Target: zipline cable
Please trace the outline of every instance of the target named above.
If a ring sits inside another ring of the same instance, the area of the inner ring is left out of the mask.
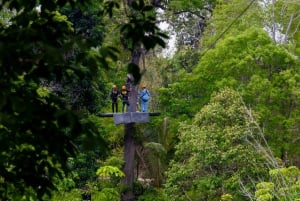
[[[217,38],[214,42],[210,44],[206,50],[202,53],[200,57],[204,56],[211,48],[215,46],[215,45],[224,35],[233,25],[250,7],[256,0],[252,0],[243,10],[228,26]]]

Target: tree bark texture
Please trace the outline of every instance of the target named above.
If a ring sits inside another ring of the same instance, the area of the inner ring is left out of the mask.
[[[134,178],[135,156],[135,141],[134,136],[136,131],[135,130],[135,125],[134,123],[125,124],[124,149],[124,158],[125,164],[123,169],[125,176],[122,183],[125,187],[125,191],[122,193],[121,197],[121,201],[134,201],[135,199],[133,189]],[[130,90],[129,93],[129,106],[127,112],[136,112],[137,108],[138,94],[138,85],[134,80],[130,80],[129,85]],[[136,51],[131,52],[131,57],[130,62],[139,65],[140,57],[141,53],[141,49],[142,48],[138,47],[134,50]],[[133,75],[129,75],[130,78]]]
[[[135,141],[132,135],[136,132],[135,131],[134,123],[130,123],[125,125],[124,148],[124,157],[125,163],[123,171],[124,171],[125,175],[123,182],[125,189],[126,190],[122,193],[121,200],[124,201],[133,201],[134,199],[133,185],[134,181],[134,171],[135,151]]]

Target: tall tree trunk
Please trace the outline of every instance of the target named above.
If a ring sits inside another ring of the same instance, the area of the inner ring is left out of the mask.
[[[272,22],[271,29],[272,38],[275,43],[276,43],[276,39],[277,41],[276,37],[277,37],[276,34],[277,30],[278,32],[277,27],[277,26],[275,18],[275,6],[276,0],[272,0],[271,3],[272,4],[271,7],[272,5],[271,22]]]
[[[125,125],[124,148],[124,155],[125,165],[123,170],[125,174],[123,181],[124,186],[126,190],[122,193],[121,198],[122,201],[133,201],[134,199],[133,185],[134,181],[134,173],[135,145],[135,141],[133,137],[135,130],[134,123],[130,123]]]
[[[134,201],[135,199],[133,189],[134,178],[135,156],[136,143],[134,137],[136,132],[134,123],[125,124],[124,148],[124,158],[125,162],[124,169],[125,176],[123,180],[123,185],[125,185],[126,189],[121,196],[121,201]],[[137,108],[138,92],[138,86],[141,79],[140,69],[134,69],[132,74],[128,76],[133,78],[133,74],[136,75],[136,80],[132,80],[129,83],[130,92],[129,93],[129,102],[130,106],[128,108],[127,112],[136,112]],[[140,40],[135,41],[136,37],[132,39],[133,46],[131,50],[131,55],[130,59],[129,64],[133,64],[134,67],[139,67],[140,59],[143,52],[143,45],[140,41],[144,41],[139,39]],[[127,6],[130,7],[135,0],[126,0]],[[144,43],[144,48],[149,49],[153,48],[151,46],[147,47]],[[158,44],[160,43],[153,39],[153,44]],[[151,23],[147,25],[154,27]],[[135,11],[130,14],[135,15]],[[155,30],[152,34],[156,35]],[[155,1],[156,3],[161,1]],[[143,35],[148,34],[147,32]],[[128,37],[131,38],[130,34]],[[126,43],[123,44],[126,46]]]
[[[123,193],[122,192],[121,199],[123,201],[134,201],[135,199],[133,189],[134,178],[135,156],[135,141],[134,136],[136,131],[134,123],[125,124],[124,149],[124,156],[125,164],[123,170],[125,174],[125,176],[122,182],[126,189]],[[128,108],[127,112],[136,112],[137,108],[138,84],[139,83],[134,82],[130,82],[129,102],[130,106]],[[130,63],[134,63],[135,65],[139,65],[140,58],[141,52],[141,47],[140,45],[135,48],[135,50],[131,52],[131,56]]]

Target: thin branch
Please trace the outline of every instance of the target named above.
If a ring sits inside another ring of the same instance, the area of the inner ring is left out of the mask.
[[[292,14],[289,21],[285,34],[284,38],[283,42],[284,41],[285,44],[286,42],[288,37],[288,33],[290,30],[292,24],[294,20],[294,15]]]
[[[196,12],[185,10],[181,10],[183,11],[178,11],[172,12],[176,15],[179,15],[185,13],[189,13],[195,15],[200,18],[204,20],[207,19],[202,15],[201,15]]]

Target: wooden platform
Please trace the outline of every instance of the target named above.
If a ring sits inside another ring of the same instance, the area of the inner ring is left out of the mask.
[[[145,112],[127,112],[123,113],[101,113],[96,116],[103,117],[113,117],[116,125],[120,124],[135,123],[148,123],[150,120],[149,116],[158,116],[161,114],[158,112],[147,113]]]

